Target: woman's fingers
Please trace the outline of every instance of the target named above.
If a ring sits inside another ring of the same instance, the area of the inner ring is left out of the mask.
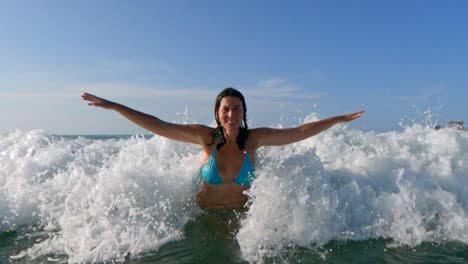
[[[88,105],[93,106],[103,107],[106,108],[106,104],[108,101],[106,100],[91,94],[87,93],[83,93],[82,98],[84,100],[88,101]]]
[[[364,112],[362,109],[361,111],[359,111],[346,115],[345,116],[345,121],[351,121],[360,117],[361,117]]]

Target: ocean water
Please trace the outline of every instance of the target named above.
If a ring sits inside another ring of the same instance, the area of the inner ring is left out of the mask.
[[[422,124],[413,124],[398,131],[380,133],[350,129],[343,125],[338,125],[314,137],[291,145],[258,149],[256,160],[256,179],[248,193],[249,201],[244,210],[216,212],[201,210],[194,201],[195,189],[191,180],[199,171],[201,155],[199,147],[172,141],[156,136],[56,136],[41,130],[24,131],[14,130],[0,135],[0,263],[262,263],[468,263],[468,133],[454,129],[435,130]]]

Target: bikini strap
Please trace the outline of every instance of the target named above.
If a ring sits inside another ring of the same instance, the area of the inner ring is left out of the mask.
[[[211,156],[214,156],[216,152],[217,146],[217,145],[216,143],[211,154]]]

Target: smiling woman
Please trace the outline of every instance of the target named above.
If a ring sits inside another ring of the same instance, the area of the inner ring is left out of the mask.
[[[248,199],[243,192],[248,189],[254,179],[254,159],[256,150],[261,147],[290,144],[308,138],[321,132],[340,122],[347,122],[360,117],[364,111],[360,111],[350,114],[336,116],[290,128],[281,129],[275,128],[259,128],[249,129],[246,120],[247,108],[244,96],[237,90],[233,88],[226,88],[216,98],[214,113],[217,124],[216,128],[198,124],[177,124],[166,122],[156,117],[132,109],[117,103],[86,93],[81,96],[90,105],[116,111],[134,123],[155,134],[175,140],[201,146],[203,155],[201,168],[197,183],[199,188],[196,197],[200,206],[211,209],[234,209],[243,207]]]

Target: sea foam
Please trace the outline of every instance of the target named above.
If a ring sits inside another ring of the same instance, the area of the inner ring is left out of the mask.
[[[407,245],[414,246],[426,241],[435,242],[456,241],[468,243],[468,204],[466,186],[468,179],[468,133],[453,129],[435,130],[429,127],[415,124],[399,132],[375,133],[348,129],[340,125],[307,140],[287,146],[262,150],[258,173],[259,177],[250,191],[251,203],[249,214],[243,221],[237,237],[245,259],[254,262],[259,262],[266,257],[273,257],[291,246],[314,248],[322,247],[331,240],[356,240],[380,238],[389,239],[389,246]]]
[[[413,124],[400,131],[380,133],[350,129],[341,124],[309,139],[286,146],[260,148],[256,155],[256,179],[247,194],[249,198],[248,210],[235,237],[240,247],[243,258],[251,262],[262,262],[265,258],[277,256],[289,248],[298,247],[314,249],[322,247],[332,240],[353,240],[386,238],[390,246],[408,245],[415,246],[423,242],[457,241],[468,244],[468,193],[465,189],[468,183],[468,133],[453,129],[434,130],[428,126]],[[134,256],[157,249],[169,241],[184,238],[183,227],[188,221],[197,217],[201,211],[194,201],[194,188],[191,178],[197,174],[201,158],[200,147],[179,143],[156,136],[149,138],[138,136],[122,139],[94,139],[86,137],[67,138],[50,135],[41,130],[24,131],[16,130],[0,135],[0,232],[30,230],[41,231],[36,243],[12,258],[28,257],[32,259],[47,255],[66,256],[68,262],[96,262],[110,260],[120,261],[129,255]]]
[[[0,190],[1,202],[0,206],[2,230],[15,230],[29,228],[36,226],[46,231],[46,236],[39,238],[39,242],[27,250],[26,255],[33,259],[46,254],[68,255],[68,262],[94,262],[112,259],[123,260],[127,254],[137,255],[142,252],[157,249],[160,245],[183,236],[182,227],[199,209],[194,205],[191,178],[199,166],[199,157],[197,152],[184,145],[157,137],[146,139],[142,137],[134,137],[127,139],[92,140],[84,138],[69,140],[48,135],[43,131],[34,130],[27,132],[15,131],[2,136],[1,141],[4,150],[1,154]]]

